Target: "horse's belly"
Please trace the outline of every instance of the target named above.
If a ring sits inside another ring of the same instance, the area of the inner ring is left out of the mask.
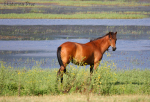
[[[93,64],[94,63],[94,59],[93,56],[85,56],[79,55],[81,56],[77,56],[72,59],[72,63],[76,64],[77,65],[86,65]]]

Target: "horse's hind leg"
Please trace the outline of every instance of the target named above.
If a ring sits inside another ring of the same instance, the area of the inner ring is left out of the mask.
[[[60,66],[60,68],[57,74],[58,77],[61,78],[61,84],[63,81],[63,74],[66,73],[66,67],[69,62],[69,60],[65,62],[64,63],[64,64]]]
[[[57,74],[58,75],[56,76],[61,78],[61,84],[63,81],[63,73],[67,72],[66,71],[66,68],[63,66],[61,66]]]
[[[57,76],[58,76],[61,78],[61,82],[63,82],[63,73],[66,73],[66,68],[67,64],[71,63],[70,62],[69,58],[70,60],[70,55],[67,53],[70,53],[66,50],[64,49],[63,51],[62,47],[58,47],[57,54],[57,56],[60,67],[59,72],[58,70]]]
[[[57,57],[60,67],[60,68],[57,74],[57,78],[61,78],[61,83],[63,80],[63,73],[66,72],[66,63],[65,62],[67,61],[63,60],[64,56],[63,58],[64,54],[62,57],[62,52],[61,54],[62,50],[62,47],[58,47],[57,52]]]
[[[93,72],[93,69],[94,65],[90,65],[90,74],[94,73]]]

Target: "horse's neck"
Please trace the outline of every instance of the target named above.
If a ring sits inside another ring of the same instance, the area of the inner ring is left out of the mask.
[[[99,49],[103,54],[110,46],[108,42],[108,38],[109,40],[108,36],[104,36],[106,37],[99,39],[95,41],[94,42],[97,48],[99,48]]]

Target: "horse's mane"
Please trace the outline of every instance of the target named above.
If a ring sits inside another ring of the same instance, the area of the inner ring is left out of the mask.
[[[99,37],[95,39],[91,39],[90,42],[103,38],[108,35],[109,35],[109,36],[113,34],[113,32],[110,32],[101,37]]]

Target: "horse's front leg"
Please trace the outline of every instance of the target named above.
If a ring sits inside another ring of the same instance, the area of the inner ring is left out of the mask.
[[[99,65],[99,63],[100,61],[97,62],[95,62],[95,63],[90,65],[90,74],[94,73],[93,72],[93,67],[95,71]]]
[[[100,61],[98,61],[94,63],[94,70],[96,71],[98,66],[99,66]]]
[[[90,74],[94,73],[93,72],[93,69],[94,65],[93,63],[91,66],[90,64]]]

